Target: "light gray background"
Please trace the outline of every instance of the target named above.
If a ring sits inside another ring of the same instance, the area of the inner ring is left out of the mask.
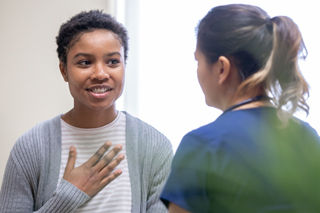
[[[56,0],[52,1],[46,0],[30,0],[26,1],[14,0],[1,0],[0,3],[0,71],[1,75],[0,82],[1,105],[0,106],[0,141],[1,145],[0,152],[0,185],[1,183],[5,167],[11,148],[18,137],[37,123],[67,111],[73,106],[72,99],[67,86],[60,74],[58,67],[58,62],[55,39],[61,24],[75,14],[83,10],[96,9],[101,9],[112,14],[115,12],[115,5],[113,0]]]

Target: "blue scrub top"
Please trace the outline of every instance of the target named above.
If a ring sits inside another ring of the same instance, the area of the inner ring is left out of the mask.
[[[320,183],[320,139],[315,130],[308,124],[296,118],[291,118],[285,126],[278,118],[276,109],[269,107],[259,107],[250,109],[231,111],[224,113],[213,122],[190,132],[184,136],[177,150],[173,160],[171,172],[160,198],[166,205],[171,202],[191,212],[292,212],[297,211],[312,212],[320,209]]]

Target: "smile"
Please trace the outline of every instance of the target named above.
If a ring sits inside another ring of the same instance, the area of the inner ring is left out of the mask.
[[[99,86],[100,87],[94,87],[86,89],[87,91],[98,94],[102,94],[112,90],[112,88],[104,86],[103,87]]]

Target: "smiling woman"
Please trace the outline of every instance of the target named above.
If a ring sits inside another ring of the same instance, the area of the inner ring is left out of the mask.
[[[168,175],[173,153],[170,142],[164,135],[149,125],[125,112],[118,111],[115,105],[123,90],[125,67],[128,48],[127,30],[111,16],[97,9],[77,14],[61,26],[57,39],[57,51],[60,62],[59,66],[62,76],[67,83],[74,102],[72,109],[65,113],[37,125],[19,138],[12,150],[8,160],[0,194],[0,212],[122,212],[166,212],[166,208],[159,200],[160,193],[165,180]]]
[[[115,102],[120,96],[123,89],[125,64],[124,51],[121,41],[116,34],[108,30],[97,30],[83,34],[79,37],[68,53],[66,64],[60,61],[60,70],[65,81],[68,82],[70,91],[74,99],[74,108],[62,117],[67,122],[75,126],[83,128],[93,127],[99,127],[114,120],[116,116]],[[78,120],[86,118],[85,122]]]

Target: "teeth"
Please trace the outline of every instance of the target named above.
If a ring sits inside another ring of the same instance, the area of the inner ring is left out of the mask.
[[[95,88],[91,90],[93,91],[91,92],[98,93],[104,93],[110,89],[104,88]]]

